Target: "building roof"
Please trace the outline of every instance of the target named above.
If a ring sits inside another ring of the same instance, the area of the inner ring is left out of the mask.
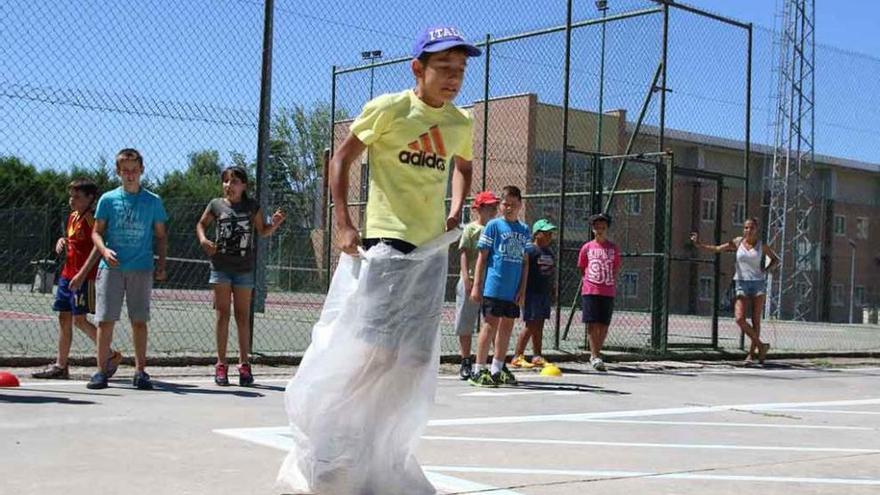
[[[738,140],[674,129],[666,128],[665,137],[670,139],[704,145],[741,151],[745,151],[745,142]],[[814,158],[815,163],[880,173],[880,163],[865,162],[815,153]],[[750,147],[752,151],[765,155],[772,155],[774,151],[773,147],[766,145],[752,142]],[[659,134],[659,127],[643,124],[641,128],[642,133],[655,136]],[[626,130],[631,133],[635,126],[634,122],[626,122]]]

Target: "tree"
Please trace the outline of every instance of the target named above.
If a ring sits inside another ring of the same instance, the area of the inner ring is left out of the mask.
[[[316,227],[315,218],[322,200],[320,188],[324,165],[323,161],[324,149],[329,146],[329,133],[331,124],[330,105],[324,102],[316,102],[309,108],[299,105],[289,108],[281,108],[277,113],[272,125],[272,137],[270,143],[270,156],[266,169],[267,185],[274,200],[287,208],[294,224],[300,228],[310,230]]]

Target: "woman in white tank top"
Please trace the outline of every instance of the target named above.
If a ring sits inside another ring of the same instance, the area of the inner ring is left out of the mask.
[[[750,218],[745,221],[742,236],[720,245],[708,245],[700,242],[697,233],[691,233],[691,239],[696,247],[717,253],[726,252],[736,252],[736,258],[734,279],[735,285],[735,303],[734,307],[735,321],[751,341],[749,352],[745,361],[750,364],[755,357],[763,363],[770,345],[760,340],[760,320],[766,294],[766,273],[778,265],[779,259],[773,250],[760,241],[758,222],[756,218]],[[751,326],[746,318],[748,302],[751,302]],[[770,258],[770,263],[764,266],[765,257]]]

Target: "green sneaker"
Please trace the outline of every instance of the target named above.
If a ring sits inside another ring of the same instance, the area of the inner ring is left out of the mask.
[[[515,377],[505,364],[499,373],[498,372],[494,378],[499,385],[512,386],[517,386],[518,383]]]
[[[498,387],[498,385],[492,376],[488,369],[483,368],[473,375],[468,379],[468,383],[473,386],[482,387],[489,387],[494,388]]]

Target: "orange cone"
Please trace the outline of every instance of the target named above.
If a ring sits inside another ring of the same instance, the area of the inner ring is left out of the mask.
[[[0,387],[18,387],[20,384],[18,378],[13,374],[8,372],[0,371]]]

